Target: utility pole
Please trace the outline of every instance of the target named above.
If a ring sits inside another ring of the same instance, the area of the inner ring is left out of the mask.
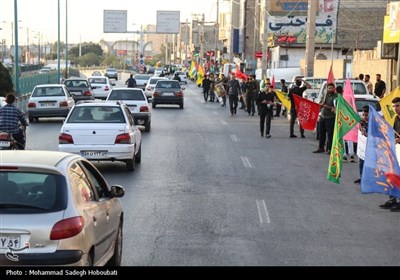
[[[315,32],[317,5],[313,4],[313,0],[308,0],[307,24],[306,50],[305,55],[306,60],[305,71],[305,76],[308,77],[313,77],[314,75],[314,67],[315,45]]]
[[[185,67],[188,67],[188,49],[189,33],[189,26],[188,19],[186,19],[186,24],[185,31],[186,35],[184,36],[186,37],[185,40]]]
[[[218,50],[219,32],[219,0],[217,0],[216,3],[216,17],[215,32],[215,42],[214,59],[214,66],[219,65],[219,62],[217,65],[217,54]],[[213,71],[218,72],[220,72],[216,69]]]
[[[267,65],[268,41],[268,15],[266,11],[268,2],[268,0],[264,0],[264,7],[261,9],[263,13],[263,20],[264,22],[263,27],[264,25],[262,36],[263,45],[262,48],[262,78],[264,78],[266,76],[268,64]]]
[[[203,63],[204,55],[204,26],[205,16],[203,12],[202,17],[200,24],[200,54],[199,56],[201,65]]]

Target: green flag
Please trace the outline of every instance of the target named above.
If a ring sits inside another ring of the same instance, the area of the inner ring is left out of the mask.
[[[340,182],[341,173],[343,161],[344,148],[344,144],[343,137],[360,121],[360,117],[346,101],[343,97],[339,94],[336,99],[336,113],[331,151],[329,164],[327,178],[328,180],[339,184]]]

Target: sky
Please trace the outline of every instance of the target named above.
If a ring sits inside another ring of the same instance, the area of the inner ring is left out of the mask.
[[[83,42],[97,42],[101,39],[108,40],[130,39],[133,34],[121,34],[103,33],[103,16],[104,10],[127,10],[127,31],[139,31],[141,25],[152,24],[156,24],[156,19],[157,11],[180,11],[180,21],[185,23],[186,19],[191,22],[191,15],[195,13],[200,14],[205,13],[205,21],[215,21],[216,17],[216,0],[106,0],[17,0],[17,9],[19,25],[19,44],[25,45],[28,39],[30,43],[38,44],[38,35],[40,32],[41,42],[53,42],[57,40],[58,19],[58,1],[60,2],[60,19],[61,41],[65,42],[66,16],[66,2],[68,6],[68,44]],[[11,23],[14,22],[14,0],[0,0],[0,40],[5,39],[8,46],[12,38],[11,27]]]

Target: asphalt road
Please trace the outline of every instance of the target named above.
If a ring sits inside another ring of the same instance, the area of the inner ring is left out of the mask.
[[[185,107],[182,111],[178,106],[159,106],[152,110],[152,130],[148,133],[143,133],[142,162],[133,173],[127,172],[124,163],[95,163],[110,183],[124,185],[126,193],[122,200],[125,212],[123,258],[123,266],[400,266],[400,214],[379,209],[378,205],[388,198],[378,194],[362,195],[353,181],[358,178],[358,163],[344,163],[341,184],[330,183],[326,178],[329,156],[325,154],[312,154],[318,145],[313,133],[306,130],[306,138],[289,138],[289,122],[282,117],[273,119],[270,140],[259,136],[258,116],[249,116],[239,109],[237,116],[231,117],[228,109],[216,103],[205,103],[200,89],[190,82],[185,88]],[[41,119],[39,123],[33,123],[27,130],[27,147],[31,149],[57,150],[58,133],[63,119]],[[124,79],[116,83],[122,87]]]

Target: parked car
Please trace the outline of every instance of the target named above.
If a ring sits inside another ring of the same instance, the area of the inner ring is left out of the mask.
[[[133,116],[136,125],[145,125],[145,131],[149,132],[151,128],[151,113],[149,108],[149,104],[145,95],[142,89],[134,88],[116,88],[111,90],[106,100],[112,102],[121,101],[127,105],[130,111]]]
[[[104,74],[104,76],[109,78],[110,79],[114,78],[112,79],[118,80],[118,72],[116,68],[107,68]]]
[[[91,76],[102,76],[102,73],[100,71],[96,70],[94,71],[93,71]]]
[[[65,79],[63,83],[68,89],[73,97],[75,101],[75,102],[83,100],[92,100],[94,99],[94,95],[91,86],[86,78],[68,78],[70,79]]]
[[[159,80],[169,80],[168,78],[164,77],[151,77],[148,81],[145,88],[145,93],[147,98],[152,98],[153,93],[155,85]]]
[[[152,107],[155,108],[159,104],[175,104],[179,105],[182,110],[184,107],[184,96],[183,92],[184,88],[182,88],[179,82],[175,80],[159,80],[156,84],[154,89],[152,101]]]
[[[104,99],[106,99],[113,86],[115,86],[115,83],[111,83],[108,77],[97,76],[93,76],[88,78],[88,80],[92,89],[95,98]]]
[[[62,84],[47,84],[45,85],[39,85],[34,88],[32,92],[28,101],[27,108],[27,115],[30,122],[33,122],[34,120],[38,121],[40,117],[66,117],[71,109],[75,104],[75,102],[72,96],[66,86]]]
[[[366,84],[363,81],[359,80],[350,80],[351,85],[353,90],[354,96],[372,96],[368,91]],[[317,97],[314,101],[318,103],[320,102],[320,101],[325,95],[327,91],[327,83],[325,80],[322,85],[320,89]],[[334,81],[336,86],[340,86],[345,90],[346,79],[339,79]]]
[[[151,75],[145,74],[137,74],[133,76],[136,81],[136,87],[138,88],[142,88],[140,89],[145,90],[145,88],[149,79],[151,78]]]
[[[180,71],[176,71],[175,74],[178,74],[180,78],[181,82],[182,83],[187,84],[187,77],[185,72]]]
[[[304,91],[303,93],[303,97],[306,98],[313,100],[314,100],[317,98],[319,91],[323,84],[323,83],[327,81],[327,78],[323,78],[307,77],[301,78],[311,85],[311,88]],[[303,82],[301,86],[305,86],[305,84]]]
[[[134,120],[126,104],[119,102],[89,101],[76,104],[71,111],[60,130],[59,139],[59,150],[62,151],[81,155],[92,161],[121,161],[126,163],[128,171],[135,171],[135,163],[141,163],[141,149],[142,137],[141,132],[138,127],[134,125]]]
[[[123,209],[119,198],[124,196],[124,188],[118,185],[110,186],[95,166],[83,157],[66,153],[50,151],[26,151],[1,151],[0,178],[0,218],[1,222],[0,241],[0,264],[8,266],[42,266],[58,266],[62,265],[81,266],[121,265],[123,234]]]

